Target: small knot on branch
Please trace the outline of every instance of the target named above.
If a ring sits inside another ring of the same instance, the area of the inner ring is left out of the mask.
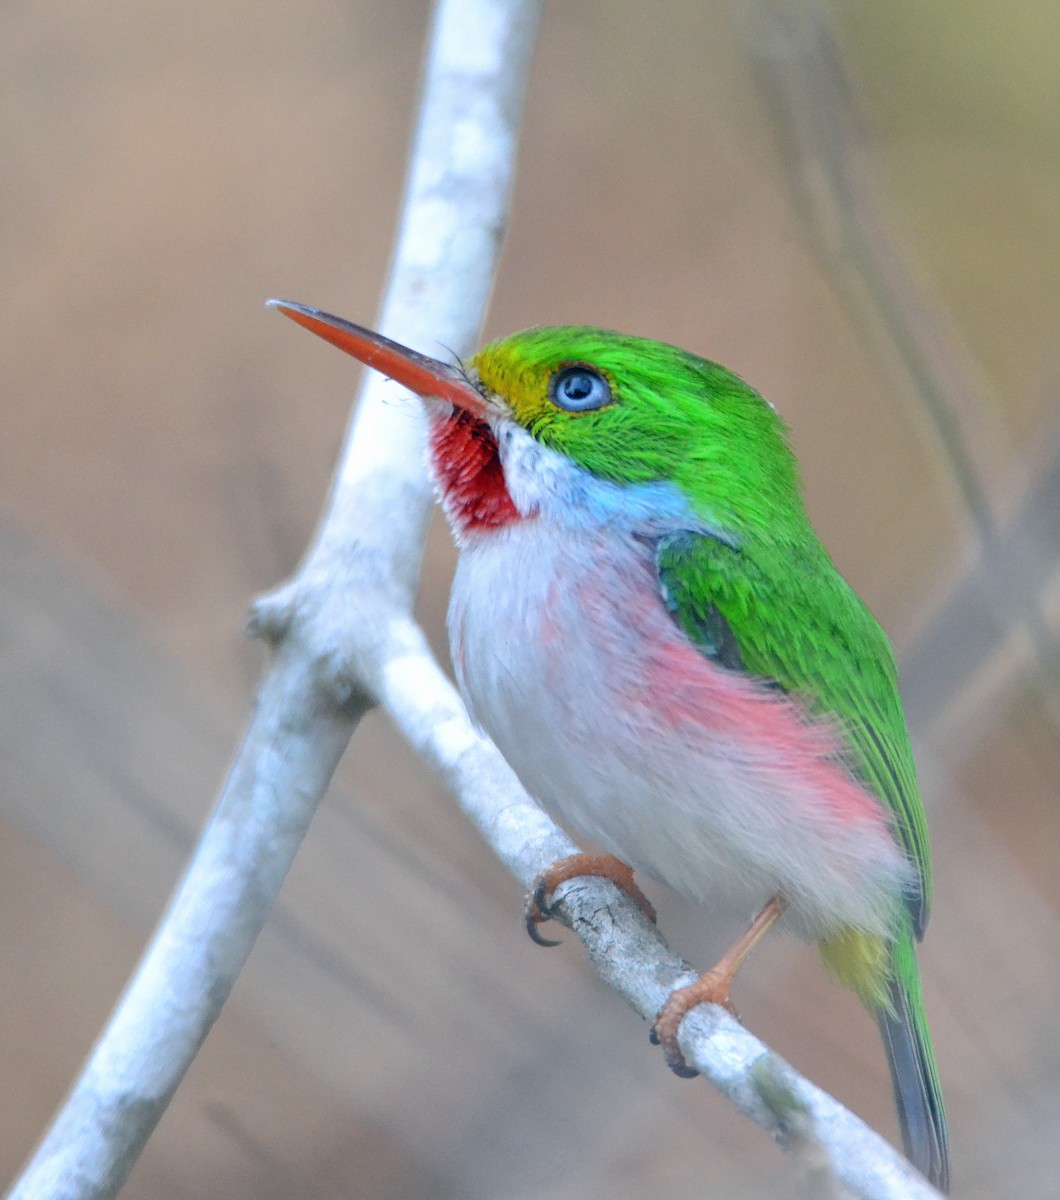
[[[295,585],[288,583],[255,599],[249,607],[243,625],[243,632],[247,638],[259,638],[274,646],[284,639],[290,630],[297,609]]]
[[[815,1121],[812,1113],[793,1085],[791,1069],[773,1053],[767,1052],[759,1057],[749,1069],[749,1079],[756,1094],[774,1119],[773,1135],[779,1143],[796,1158],[802,1171],[805,1194],[819,1200],[851,1200],[851,1193],[837,1177],[828,1156],[817,1134]]]

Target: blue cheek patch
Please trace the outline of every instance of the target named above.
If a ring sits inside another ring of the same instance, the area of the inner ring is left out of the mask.
[[[572,514],[589,526],[603,525],[638,526],[646,522],[660,522],[671,528],[675,523],[683,526],[694,517],[685,496],[676,485],[662,481],[624,485],[597,479],[575,467],[569,482],[571,487],[566,500],[572,508]]]
[[[557,524],[572,529],[587,530],[611,528],[653,539],[677,532],[706,535],[738,549],[737,540],[706,513],[695,510],[678,484],[661,480],[624,484],[599,478],[556,451],[541,444],[513,422],[505,421],[495,431],[509,489],[524,514],[538,511]]]
[[[683,492],[676,484],[662,481],[624,485],[598,479],[573,466],[566,482],[569,489],[555,507],[564,509],[560,519],[570,526],[588,529],[610,526],[655,536],[680,531],[705,535],[737,548],[736,539],[692,508]]]

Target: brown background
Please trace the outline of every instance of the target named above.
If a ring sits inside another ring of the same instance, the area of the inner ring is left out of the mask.
[[[220,781],[262,657],[237,634],[247,599],[291,571],[315,522],[355,381],[352,366],[260,308],[266,295],[289,296],[370,322],[389,251],[429,6],[412,0],[188,5],[58,1],[0,11],[3,432],[0,465],[0,1173],[13,1174],[59,1100],[132,967]],[[1060,213],[1059,17],[1047,0],[836,3],[834,17],[870,136],[868,167],[902,259],[963,348],[977,465],[1007,548],[985,571],[968,511],[917,394],[825,263],[793,190],[782,138],[746,44],[763,36],[746,5],[596,1],[548,8],[531,87],[512,225],[487,332],[546,322],[594,322],[667,339],[725,362],[763,389],[791,422],[813,516],[839,563],[896,637],[936,845],[938,901],[922,964],[952,1122],[957,1194],[1054,1196],[1060,1171],[1060,948],[1058,688],[1047,653],[1058,620]],[[639,1022],[594,980],[575,945],[545,954],[520,935],[518,889],[378,715],[363,726],[234,997],[128,1184],[128,1197],[690,1196],[792,1194],[781,1155],[706,1088],[669,1077]],[[776,940],[748,967],[738,998],[747,1024],[890,1136],[895,1132],[885,1068],[872,1025],[804,947]],[[731,932],[661,896],[665,931],[704,964]],[[422,614],[440,645],[451,549],[440,528],[429,546]]]

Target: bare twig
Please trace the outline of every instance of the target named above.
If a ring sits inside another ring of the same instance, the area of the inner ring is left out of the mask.
[[[316,541],[294,580],[256,603],[250,625],[275,648],[243,746],[192,863],[133,981],[59,1117],[12,1194],[20,1200],[110,1196],[117,1190],[229,993],[358,718],[373,704],[383,704],[413,744],[448,783],[497,853],[524,884],[575,848],[528,797],[494,747],[476,731],[411,615],[429,500],[421,466],[421,428],[413,408],[382,403],[382,382],[372,376],[366,384]],[[394,337],[429,349],[441,341],[464,353],[474,342],[493,274],[509,185],[516,124],[539,7],[533,0],[443,0],[439,7],[405,214],[382,325]],[[816,1177],[834,1179],[833,1193],[875,1200],[924,1200],[938,1195],[891,1147],[843,1107],[800,1076],[720,1009],[702,1006],[688,1016],[679,1034],[683,1056],[739,1108],[782,1143],[807,1151]],[[557,890],[556,912],[582,939],[599,974],[645,1018],[654,1017],[673,987],[696,974],[669,950],[654,927],[609,881],[574,880]]]
[[[908,378],[911,393],[919,400],[941,448],[962,505],[983,541],[994,535],[988,483],[998,483],[1006,442],[984,398],[986,384],[936,304],[928,304],[906,266],[903,253],[882,213],[866,155],[867,140],[830,21],[828,5],[821,0],[734,0],[780,143],[797,202],[819,255],[844,290],[854,315],[866,324],[877,345]]]
[[[966,711],[961,714],[959,735],[950,722],[947,757],[951,758],[979,744],[986,724],[996,722],[999,703],[1026,679],[1026,655],[1011,654],[1000,671],[990,659],[994,650],[1003,653],[1011,640],[1012,626],[996,603],[999,583],[1021,578],[1031,596],[1042,598],[1047,609],[1048,589],[1060,563],[1060,448],[1056,448],[1046,466],[1032,480],[1015,512],[1008,518],[995,557],[971,564],[958,584],[918,634],[903,663],[903,698],[911,726],[923,728],[951,708],[955,698],[971,690],[984,674],[993,685],[979,693],[980,720],[970,721]]]
[[[1060,649],[1043,612],[1035,562],[1038,546],[1024,543],[1013,530],[999,530],[991,496],[1011,485],[1013,453],[990,400],[987,379],[936,301],[926,300],[878,200],[878,190],[866,162],[866,140],[826,6],[821,0],[732,0],[756,64],[798,201],[819,254],[875,341],[902,374],[930,429],[955,495],[974,532],[980,553],[979,585],[997,623],[1007,632],[1017,626],[1025,631],[1032,651],[1024,665],[1056,723],[1060,725]],[[950,629],[950,642],[960,637],[964,660],[971,644],[981,665],[991,651],[1003,652],[1004,636],[984,640]]]

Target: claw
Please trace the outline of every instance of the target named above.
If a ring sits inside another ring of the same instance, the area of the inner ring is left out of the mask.
[[[695,1069],[688,1066],[679,1050],[675,1050],[668,1045],[664,1050],[664,1057],[667,1064],[674,1074],[681,1078],[694,1078],[698,1073]],[[649,1040],[652,1045],[661,1045],[661,1039],[656,1027],[654,1022],[649,1035]]]
[[[545,895],[544,884],[544,876],[539,876],[525,900],[524,911],[525,928],[529,937],[538,945],[544,947],[553,947],[561,944],[560,940],[546,939],[539,930],[540,925],[552,919],[544,904]]]

